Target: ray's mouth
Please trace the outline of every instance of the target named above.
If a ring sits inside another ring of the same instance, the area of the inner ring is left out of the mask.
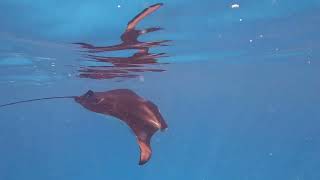
[[[73,99],[77,102],[80,103],[81,101],[81,97],[77,96]]]

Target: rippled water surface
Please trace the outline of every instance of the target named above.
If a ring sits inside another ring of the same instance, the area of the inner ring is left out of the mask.
[[[291,0],[230,1],[222,0],[205,0],[199,1],[165,0],[161,2],[150,0],[106,0],[79,1],[27,0],[0,0],[0,74],[1,104],[30,99],[57,96],[80,96],[91,90],[95,92],[108,92],[119,89],[128,89],[141,97],[137,102],[148,100],[156,105],[168,126],[167,131],[155,133],[151,140],[152,158],[142,166],[138,166],[140,150],[136,138],[137,133],[119,120],[119,116],[132,120],[130,113],[137,115],[142,112],[135,109],[143,105],[137,103],[116,105],[108,98],[109,108],[126,107],[117,117],[113,111],[106,115],[96,113],[71,99],[56,99],[30,102],[0,108],[0,180],[32,179],[37,180],[139,179],[165,180],[181,179],[194,180],[232,179],[241,180],[316,180],[320,179],[320,80],[320,42],[320,2],[316,0],[303,1]],[[157,3],[164,3],[159,8],[139,22],[136,27],[130,29],[128,23],[144,9]],[[145,137],[150,128],[161,126],[153,121],[149,125],[143,124],[141,137]],[[146,105],[144,113],[151,113],[155,110]],[[95,99],[94,103],[99,105],[104,99]],[[144,120],[151,120],[152,116],[148,114]]]

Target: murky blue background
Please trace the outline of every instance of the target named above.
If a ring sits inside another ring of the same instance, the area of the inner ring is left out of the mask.
[[[95,91],[104,91],[119,88],[129,88],[158,105],[169,126],[168,131],[156,134],[152,139],[153,156],[150,162],[141,168],[138,164],[139,150],[135,138],[128,128],[114,118],[89,112],[71,100],[51,100],[18,105],[0,109],[0,180],[19,180],[23,179],[42,180],[133,179],[171,180],[175,179],[198,180],[228,179],[245,180],[290,180],[320,180],[320,174],[320,78],[319,47],[320,1],[272,0],[248,1],[205,0],[199,1],[163,0],[164,6],[138,25],[142,28],[159,26],[165,29],[143,36],[143,40],[172,40],[171,46],[152,48],[151,52],[166,52],[170,57],[158,61],[171,63],[163,67],[168,71],[161,73],[142,73],[140,78],[121,81],[84,79],[79,78],[77,70],[85,61],[72,42],[86,42],[104,45],[109,45],[120,42],[119,37],[130,19],[146,7],[159,1],[131,0],[56,1],[52,0],[0,0],[0,104],[26,99],[62,95],[80,95],[91,89]],[[241,8],[231,8],[231,4],[239,4]],[[111,52],[117,55],[132,52]]]

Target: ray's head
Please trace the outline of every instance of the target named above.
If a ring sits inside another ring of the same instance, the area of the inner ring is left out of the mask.
[[[87,106],[91,105],[96,104],[99,100],[95,94],[92,90],[87,91],[84,95],[83,95],[75,97],[75,101],[80,104],[86,107]]]

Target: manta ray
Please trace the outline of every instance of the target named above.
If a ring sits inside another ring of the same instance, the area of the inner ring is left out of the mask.
[[[137,139],[138,144],[140,149],[140,154],[139,165],[142,165],[146,163],[150,160],[152,153],[151,144],[151,136],[159,130],[164,131],[168,127],[160,112],[158,108],[154,103],[139,96],[131,90],[127,89],[116,89],[112,90],[103,92],[95,92],[91,90],[80,96],[71,96],[51,97],[27,100],[21,101],[5,104],[0,106],[1,107],[22,103],[42,100],[71,98],[88,110],[93,112],[115,117],[119,119],[125,123],[134,133]]]
[[[105,92],[97,92],[89,91],[85,94],[79,97],[75,97],[75,101],[77,102],[87,109],[94,112],[107,115],[110,115],[119,119],[126,123],[129,126],[136,136],[140,149],[140,158],[139,165],[145,164],[151,157],[152,152],[150,142],[152,135],[159,130],[163,131],[168,127],[161,114],[157,106],[153,103],[140,97],[132,91],[127,89],[118,89]]]

